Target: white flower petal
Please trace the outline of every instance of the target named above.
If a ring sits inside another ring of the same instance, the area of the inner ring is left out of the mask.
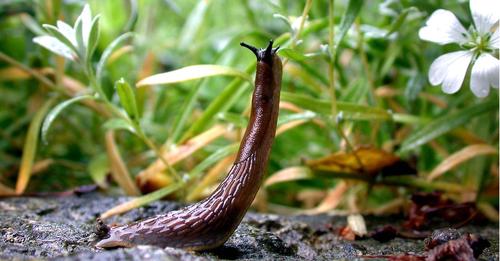
[[[82,20],[82,35],[83,41],[85,46],[88,46],[88,43],[90,32],[92,20],[92,17],[90,8],[88,4],[85,4],[84,8],[80,16]]]
[[[495,23],[499,21],[498,13],[500,9],[500,0],[470,0],[470,8],[474,22],[476,28],[481,35],[485,35],[485,34],[490,32],[491,28],[495,25]]]
[[[457,92],[460,88],[462,84],[469,65],[471,61],[473,54],[471,51],[458,51],[442,55],[435,60],[431,65],[429,72],[429,80],[432,85],[437,85],[442,84],[442,91],[449,94]]]
[[[500,87],[499,86],[500,61],[488,53],[481,54],[472,67],[470,87],[473,93],[478,97],[485,97],[489,94],[490,86],[496,88]]]
[[[468,39],[468,33],[458,20],[455,15],[451,12],[443,9],[439,9],[434,12],[427,21],[425,26],[419,30],[419,36],[421,39],[433,42],[440,44],[457,43],[466,43]]]
[[[500,49],[500,37],[499,28],[497,28],[495,32],[492,35],[489,41],[488,46],[489,47],[493,49]]]
[[[76,37],[75,35],[75,31],[71,26],[64,22],[58,20],[57,22],[57,26],[60,32],[76,47],[77,45]]]

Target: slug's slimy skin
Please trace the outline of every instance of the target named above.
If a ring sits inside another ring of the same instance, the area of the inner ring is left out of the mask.
[[[209,197],[197,203],[178,210],[127,225],[109,228],[102,224],[101,228],[105,238],[98,242],[96,246],[101,248],[130,247],[137,245],[155,245],[161,247],[174,247],[192,250],[204,250],[214,248],[223,244],[232,234],[239,224],[253,200],[261,184],[275,134],[279,108],[279,103],[282,72],[282,63],[276,53],[279,48],[272,48],[272,40],[265,49],[259,49],[241,42],[241,45],[248,48],[256,55],[258,60],[256,73],[255,88],[253,93],[250,120],[243,138],[235,161],[227,176]]]

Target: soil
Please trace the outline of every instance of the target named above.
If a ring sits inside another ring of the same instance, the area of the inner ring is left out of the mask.
[[[301,216],[282,216],[249,212],[233,236],[221,247],[210,251],[200,252],[185,251],[181,249],[140,246],[124,249],[101,250],[94,247],[97,237],[95,233],[95,219],[101,213],[120,203],[127,201],[128,197],[111,197],[96,193],[58,197],[21,197],[0,199],[0,259],[47,259],[96,260],[162,260],[166,259],[187,260],[212,260],[216,259],[237,260],[381,260],[391,257],[403,255],[414,255],[422,257],[426,254],[424,239],[410,239],[398,237],[383,243],[367,237],[350,241],[339,236],[340,229],[346,226],[346,217],[327,215]],[[470,233],[486,238],[492,244],[479,255],[479,260],[499,260],[498,223],[467,225],[455,232],[463,234]],[[174,202],[160,201],[105,221],[109,224],[122,224],[138,220],[179,208],[180,204]],[[365,217],[369,232],[382,225],[402,223],[402,217]]]

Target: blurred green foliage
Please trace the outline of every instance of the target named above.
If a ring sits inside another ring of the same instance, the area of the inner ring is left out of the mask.
[[[280,54],[287,60],[283,82],[283,100],[302,108],[306,113],[281,109],[280,118],[283,124],[287,117],[308,121],[279,135],[274,144],[269,166],[269,174],[294,166],[303,165],[303,159],[319,158],[337,151],[348,151],[355,147],[368,145],[396,153],[405,160],[415,159],[419,178],[424,179],[428,173],[451,154],[471,144],[484,143],[498,149],[498,92],[493,90],[488,98],[481,100],[472,95],[467,85],[454,95],[443,94],[439,87],[431,87],[426,79],[430,63],[445,51],[458,49],[452,45],[441,46],[428,44],[418,38],[418,30],[433,11],[439,8],[451,10],[466,24],[470,24],[468,2],[435,0],[335,1],[332,18],[335,34],[345,30],[345,37],[329,41],[329,1],[314,1],[301,30],[299,21],[306,2],[290,0],[216,0],[186,1],[164,0],[139,1],[131,0],[88,1],[93,15],[100,14],[98,43],[88,66],[95,68],[109,45],[122,34],[132,32],[133,36],[125,38],[110,52],[97,83],[93,83],[87,71],[77,62],[66,61],[33,42],[34,37],[47,33],[41,25],[63,20],[72,26],[87,1],[2,0],[0,4],[0,52],[16,61],[18,65],[3,57],[0,62],[0,183],[15,188],[30,123],[47,100],[56,99],[60,103],[85,94],[102,109],[96,109],[80,99],[59,112],[46,134],[47,143],[38,143],[33,166],[37,168],[28,185],[28,192],[62,190],[93,182],[102,183],[109,167],[105,134],[107,130],[114,129],[116,142],[130,176],[135,176],[158,158],[162,146],[167,150],[208,129],[215,124],[232,125],[238,132],[244,126],[251,90],[248,83],[233,76],[214,77],[159,86],[143,87],[134,90],[128,88],[147,76],[199,64],[212,64],[234,68],[242,73],[253,74],[255,60],[252,54],[240,47],[238,43],[244,41],[257,46],[265,46],[270,39],[277,39],[283,50]],[[491,194],[488,188],[498,183],[498,156],[481,156],[461,164],[438,179],[463,187],[467,191],[486,190],[482,198],[488,202],[498,202],[498,192]],[[194,171],[196,177],[185,185],[195,183],[213,165],[233,151],[234,137],[220,137],[167,171],[183,176]],[[341,179],[332,176],[287,182],[266,188],[268,203],[304,207],[295,195],[308,190],[328,191]],[[373,192],[368,204],[375,206],[410,193],[416,188],[369,187],[366,183],[352,183],[349,195],[362,196]],[[55,84],[51,87],[20,70],[22,65],[42,75]],[[338,115],[331,115],[331,93],[329,87],[334,85]],[[328,75],[329,68],[333,68],[335,77],[332,83]],[[445,129],[438,134],[425,125]],[[102,95],[97,95],[93,85],[102,87]],[[333,59],[329,42],[337,46]],[[448,117],[460,117],[457,124]],[[73,91],[75,85],[83,88]],[[212,160],[204,162],[212,154]]]

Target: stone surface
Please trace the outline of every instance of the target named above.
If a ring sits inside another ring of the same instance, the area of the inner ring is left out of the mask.
[[[126,197],[107,197],[94,192],[79,196],[24,198],[8,198],[0,199],[0,259],[38,259],[105,260],[162,260],[171,258],[183,260],[212,260],[216,259],[237,260],[298,260],[351,260],[371,256],[410,254],[422,255],[424,251],[424,240],[416,240],[397,238],[381,244],[371,238],[347,242],[338,236],[338,230],[346,224],[346,218],[326,215],[306,216],[283,216],[264,214],[248,213],[236,232],[225,245],[214,250],[197,253],[179,249],[142,246],[126,249],[100,250],[93,247],[97,239],[94,233],[95,219],[99,214],[120,203],[127,201]],[[126,223],[179,208],[180,204],[169,202],[156,202],[151,205],[134,210],[124,215],[107,220],[106,223]],[[475,233],[489,240],[491,244],[479,258],[483,260],[498,260],[498,224],[489,224],[482,226],[467,226],[460,229],[461,232]],[[401,222],[393,218],[370,218],[366,219],[369,231],[376,226]]]

